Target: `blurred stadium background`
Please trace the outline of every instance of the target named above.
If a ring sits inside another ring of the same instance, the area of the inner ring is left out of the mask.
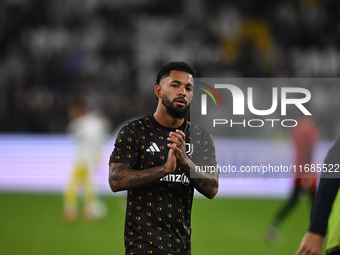
[[[184,61],[195,67],[199,77],[248,77],[293,78],[297,77],[338,78],[340,70],[340,2],[336,0],[237,0],[181,0],[164,1],[148,0],[2,0],[0,4],[0,218],[0,254],[123,254],[123,194],[112,196],[107,183],[107,161],[113,146],[115,132],[126,120],[152,113],[157,105],[153,90],[155,76],[162,65],[171,61]],[[282,228],[283,240],[277,247],[268,246],[262,239],[262,232],[291,187],[290,178],[272,180],[267,178],[224,179],[217,200],[195,199],[193,215],[193,254],[293,254],[308,226],[309,205],[303,202],[289,218]],[[108,206],[108,215],[100,221],[89,224],[79,221],[69,225],[63,220],[61,193],[69,176],[74,152],[73,144],[66,132],[69,105],[80,96],[85,98],[88,106],[103,113],[111,123],[112,136],[105,146],[106,157],[97,173],[95,182],[99,193]],[[292,163],[294,155],[288,132],[280,132],[266,136],[238,131],[225,138],[231,147],[219,150],[218,145],[224,141],[216,141],[218,153],[237,164],[248,163],[270,158],[279,162]],[[332,143],[336,139],[340,125],[340,88],[319,83],[313,85],[313,115],[321,133],[321,139],[316,148],[314,162],[321,163]],[[255,156],[244,151],[244,144],[252,144],[252,149],[258,152]]]

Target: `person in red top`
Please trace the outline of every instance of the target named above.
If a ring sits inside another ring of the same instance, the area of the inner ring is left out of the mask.
[[[297,169],[301,165],[304,170],[305,166],[310,167],[312,156],[312,152],[315,145],[319,137],[319,130],[310,117],[303,117],[298,121],[298,125],[292,130],[292,137],[296,150],[296,164]],[[314,172],[309,171],[307,172],[303,172],[297,171],[295,178],[295,186],[300,187],[309,191],[314,195],[317,185],[318,179],[318,175]]]
[[[308,194],[312,203],[313,201],[317,186],[318,176],[316,172],[306,171],[301,172],[298,170],[310,169],[312,161],[312,155],[315,145],[319,138],[319,130],[318,128],[310,117],[305,116],[298,119],[298,125],[292,129],[291,136],[294,143],[296,154],[295,164],[297,170],[294,177],[294,186],[289,198],[274,218],[270,225],[265,232],[265,240],[270,243],[274,243],[278,241],[278,230],[283,221],[296,205],[301,195]]]

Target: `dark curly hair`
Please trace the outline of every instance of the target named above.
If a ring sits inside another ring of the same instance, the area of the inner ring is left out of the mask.
[[[173,70],[186,72],[192,75],[194,79],[196,76],[196,71],[186,63],[184,62],[170,62],[162,67],[157,75],[156,82],[156,84],[154,85],[160,84],[161,79],[169,76],[171,71],[173,71]]]

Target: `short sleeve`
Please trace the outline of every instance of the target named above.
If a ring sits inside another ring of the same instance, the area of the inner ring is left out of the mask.
[[[206,129],[199,128],[195,128],[195,132],[193,136],[194,140],[193,142],[194,150],[193,162],[198,166],[216,166],[215,144],[211,135]]]
[[[138,156],[137,142],[136,136],[135,129],[132,125],[128,123],[122,128],[117,136],[112,154],[111,154],[109,163],[128,163],[133,169],[136,165],[136,163]]]

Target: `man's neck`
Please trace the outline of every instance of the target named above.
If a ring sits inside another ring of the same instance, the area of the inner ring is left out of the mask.
[[[169,115],[165,109],[165,112],[161,110],[158,108],[153,115],[156,121],[163,126],[169,128],[176,128],[180,127],[183,123],[184,122],[184,118],[180,119],[174,118]]]

